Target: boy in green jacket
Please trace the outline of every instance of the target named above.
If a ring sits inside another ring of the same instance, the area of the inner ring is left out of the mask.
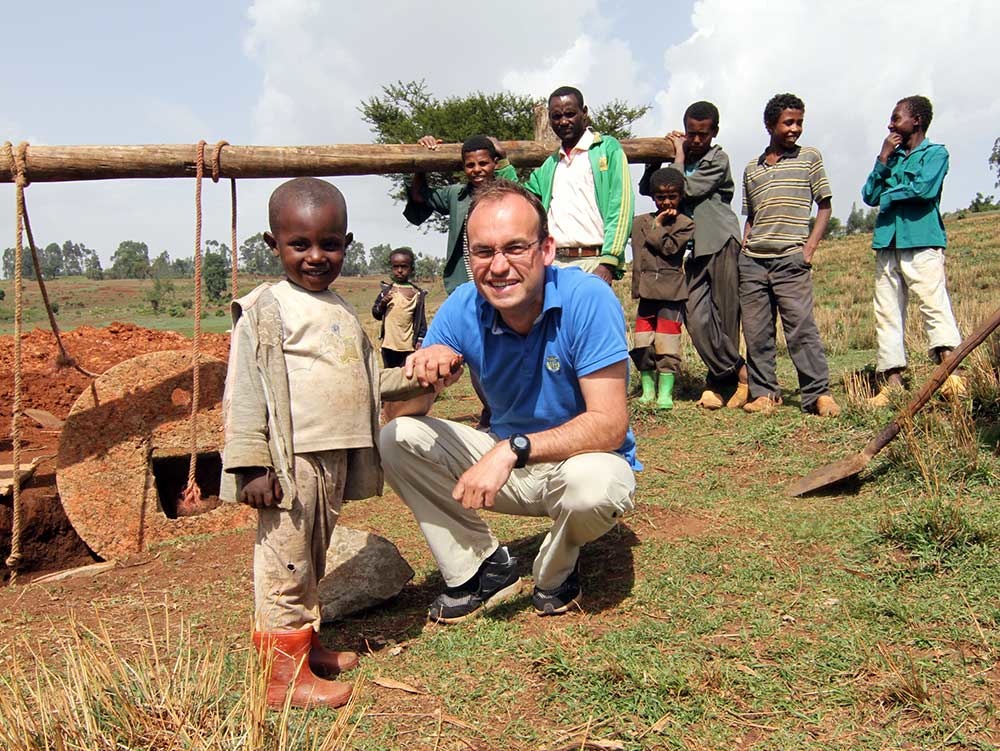
[[[907,302],[910,291],[917,296],[932,359],[938,363],[959,344],[961,338],[947,293],[944,252],[947,242],[940,210],[940,200],[944,178],[948,171],[949,155],[944,145],[931,143],[925,135],[932,118],[932,103],[924,96],[911,96],[900,100],[893,109],[888,127],[889,132],[862,191],[862,199],[867,205],[879,208],[873,239],[877,267],[874,300],[877,340],[877,371],[883,378],[883,388],[869,401],[874,407],[890,404],[892,391],[903,389],[902,373],[907,363],[904,341]],[[942,387],[943,394],[957,396],[965,395],[964,381],[954,373]]]

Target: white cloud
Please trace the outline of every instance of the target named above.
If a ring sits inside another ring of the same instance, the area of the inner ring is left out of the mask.
[[[694,32],[689,39],[665,51],[664,66],[670,79],[667,87],[656,95],[657,108],[653,119],[658,132],[680,127],[683,110],[692,100],[709,99],[718,105],[722,115],[719,141],[731,155],[737,181],[744,164],[765,148],[768,138],[762,124],[763,105],[773,94],[791,90],[806,102],[806,122],[802,142],[822,149],[834,191],[834,213],[844,218],[859,192],[885,134],[889,113],[898,98],[919,92],[932,98],[936,113],[929,134],[934,141],[946,143],[951,153],[951,172],[945,184],[944,203],[947,209],[966,205],[977,190],[990,188],[986,161],[1000,114],[1000,102],[988,84],[1000,75],[1000,59],[994,53],[993,31],[1000,20],[1000,6],[979,0],[942,7],[937,1],[868,3],[858,0],[821,4],[800,0],[791,0],[778,4],[763,0],[698,0],[693,11]]]

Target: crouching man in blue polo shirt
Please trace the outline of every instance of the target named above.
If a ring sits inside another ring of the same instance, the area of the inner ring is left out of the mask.
[[[431,323],[422,348],[407,358],[406,373],[439,390],[457,380],[456,363],[463,360],[480,383],[493,417],[489,435],[466,425],[428,416],[396,418],[381,430],[380,449],[387,480],[413,512],[440,569],[447,587],[429,607],[431,621],[457,623],[521,592],[516,563],[477,513],[482,507],[503,514],[550,517],[554,522],[535,559],[533,604],[538,615],[559,615],[579,607],[581,588],[578,558],[581,546],[600,537],[633,507],[634,471],[640,469],[628,420],[626,386],[628,353],[623,311],[611,288],[597,277],[573,268],[554,268],[555,242],[548,233],[546,214],[537,198],[514,183],[499,180],[479,190],[470,210],[467,227],[472,283],[463,284],[445,301]]]

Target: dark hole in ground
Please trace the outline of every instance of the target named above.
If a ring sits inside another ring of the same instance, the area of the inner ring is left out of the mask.
[[[198,453],[195,477],[201,493],[201,500],[194,502],[181,501],[187,483],[190,455],[156,458],[152,459],[152,470],[161,507],[167,518],[173,519],[205,513],[220,505],[219,495],[222,466],[220,454],[216,452]]]

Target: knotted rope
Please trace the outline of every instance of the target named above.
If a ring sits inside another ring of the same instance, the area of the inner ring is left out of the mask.
[[[200,491],[195,480],[198,443],[198,418],[200,387],[200,345],[202,302],[202,257],[201,250],[202,216],[201,196],[206,141],[200,140],[196,148],[195,205],[196,221],[195,225],[194,262],[194,324],[192,348],[192,388],[191,411],[191,450],[187,486],[184,492],[185,502],[196,502],[200,500]]]
[[[11,534],[11,548],[6,564],[11,572],[10,584],[15,585],[23,558],[21,552],[22,508],[20,476],[22,402],[22,350],[21,346],[22,326],[22,270],[23,247],[22,243],[24,208],[24,189],[29,183],[26,172],[26,162],[24,155],[28,144],[20,143],[16,156],[9,141],[4,143],[4,151],[15,175],[15,194],[16,212],[14,269],[13,278],[15,297],[14,336],[14,388],[11,425],[13,478],[12,491],[13,508]]]

